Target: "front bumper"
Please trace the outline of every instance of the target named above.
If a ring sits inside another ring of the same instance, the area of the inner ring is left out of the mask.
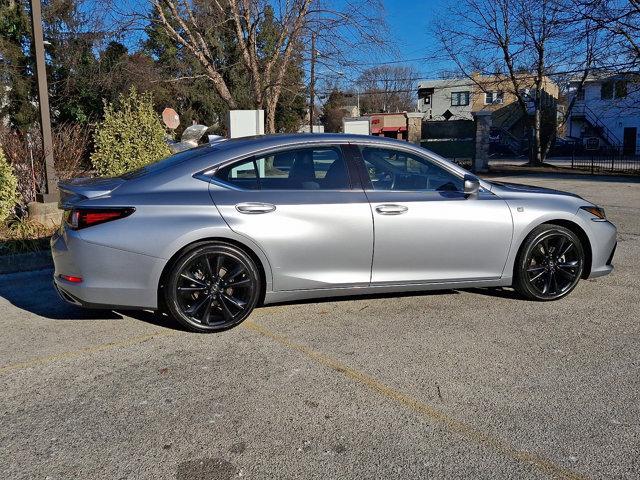
[[[54,285],[62,299],[72,304],[90,308],[157,308],[157,289],[160,276],[166,260],[126,251],[85,241],[78,232],[63,227],[51,238],[51,248],[54,265]],[[82,283],[75,283],[64,280],[60,275],[69,275],[81,277]]]
[[[595,221],[589,218],[587,224],[590,228],[587,232],[590,241],[592,253],[591,268],[589,278],[594,278],[606,275],[613,271],[613,259],[617,243],[617,230],[615,226],[608,221]]]

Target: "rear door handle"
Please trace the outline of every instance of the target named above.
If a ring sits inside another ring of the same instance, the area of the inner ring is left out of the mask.
[[[238,204],[235,207],[238,212],[246,214],[260,214],[272,212],[276,210],[276,206],[272,204],[264,203],[256,203],[251,202]]]
[[[391,204],[384,204],[376,206],[375,209],[378,214],[385,215],[399,215],[404,213],[408,211],[408,207],[403,205]]]

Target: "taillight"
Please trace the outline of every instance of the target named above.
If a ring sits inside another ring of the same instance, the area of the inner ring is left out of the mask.
[[[122,208],[97,208],[93,209],[87,208],[76,208],[65,211],[64,216],[66,222],[72,229],[77,230],[91,226],[127,217],[133,213],[135,209],[131,207],[124,207]]]
[[[60,274],[59,277],[60,278],[69,282],[74,283],[82,283],[83,279],[81,278],[83,277]]]

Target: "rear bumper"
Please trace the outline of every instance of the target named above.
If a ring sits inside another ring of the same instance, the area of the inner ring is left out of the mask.
[[[54,265],[54,285],[62,299],[72,304],[89,308],[111,308],[116,307],[157,309],[157,290],[159,278],[166,261],[163,259],[121,250],[88,242],[82,239],[77,232],[62,228],[51,238],[51,248]],[[73,283],[65,280],[59,275],[70,275],[83,278],[81,283]]]

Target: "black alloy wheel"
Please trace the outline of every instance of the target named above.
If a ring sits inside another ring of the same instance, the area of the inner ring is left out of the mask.
[[[197,247],[184,253],[174,264],[164,289],[165,299],[169,312],[182,324],[193,331],[204,332],[211,332],[223,330],[236,326],[247,318],[258,302],[261,288],[260,276],[254,261],[244,252],[235,246],[218,242],[211,242]]]
[[[564,297],[574,289],[582,275],[584,267],[584,250],[578,237],[570,230],[561,226],[549,224],[545,224],[538,227],[531,232],[524,242],[518,257],[515,274],[514,283],[515,288],[526,298],[543,301],[554,300]]]

